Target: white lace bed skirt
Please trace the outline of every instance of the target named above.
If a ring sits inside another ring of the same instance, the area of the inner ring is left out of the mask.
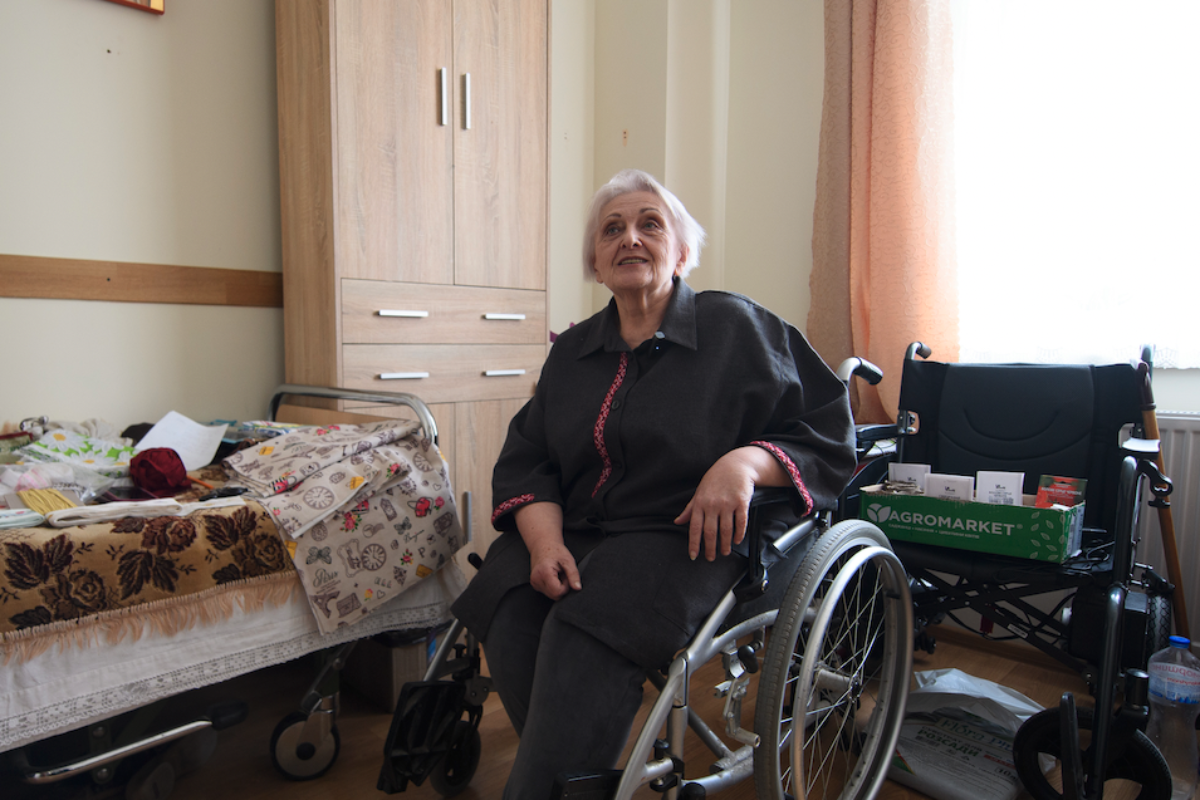
[[[312,652],[386,631],[425,628],[448,621],[450,605],[466,585],[466,578],[451,562],[447,567],[382,606],[363,620],[325,635],[319,633],[306,597],[297,591],[285,605],[267,607],[250,613],[238,609],[227,619],[167,636],[155,634],[147,627],[140,639],[61,649],[55,647],[23,663],[12,662],[0,668],[0,753],[97,722],[158,700],[301,657]]]

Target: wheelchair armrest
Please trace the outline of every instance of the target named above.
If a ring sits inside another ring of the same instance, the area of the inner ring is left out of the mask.
[[[871,424],[856,425],[855,430],[856,441],[859,447],[883,440],[896,438],[900,435],[896,424],[890,423],[883,424],[875,423]]]
[[[796,517],[801,516],[796,493],[791,487],[756,487],[750,501],[746,535],[749,554],[747,572],[734,591],[739,602],[759,597],[766,593],[768,582],[767,570],[762,557],[764,545],[758,510],[767,506],[774,506],[784,503],[791,505],[796,511]]]

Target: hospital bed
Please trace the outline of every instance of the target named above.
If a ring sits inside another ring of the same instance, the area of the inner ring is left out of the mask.
[[[137,711],[188,691],[322,651],[327,652],[362,639],[397,630],[433,629],[449,621],[449,606],[466,582],[453,564],[399,594],[359,622],[322,635],[289,559],[285,569],[208,588],[192,597],[171,598],[173,623],[164,625],[162,615],[137,607],[123,610],[118,624],[88,626],[105,615],[64,623],[6,632],[0,648],[0,785],[16,779],[28,784],[49,784],[86,775],[99,784],[116,780],[118,766],[126,759],[208,727],[219,727],[240,721],[237,705],[228,705],[164,730],[138,719]],[[282,385],[271,400],[269,416],[273,419],[285,397],[297,395],[330,399],[357,399],[408,407],[429,437],[436,442],[437,428],[425,404],[411,395],[380,393],[363,394],[327,388]],[[324,721],[326,736],[332,708],[328,697],[315,692],[317,681],[298,705],[302,714]],[[104,534],[102,526],[61,529],[65,537]],[[146,731],[123,737],[109,722],[118,718]],[[0,596],[4,596],[15,577],[12,568],[0,574]],[[263,516],[254,535],[273,530],[274,524]],[[8,554],[21,542],[6,538]],[[71,541],[73,547],[90,547],[86,540]],[[88,741],[80,753],[75,740]]]

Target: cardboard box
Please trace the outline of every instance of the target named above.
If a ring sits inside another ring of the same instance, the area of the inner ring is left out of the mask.
[[[436,647],[436,638],[430,637],[422,641],[394,646],[387,646],[372,639],[363,639],[356,644],[341,673],[347,684],[377,705],[384,713],[393,713],[404,683],[423,680],[429,662]]]
[[[1021,506],[998,505],[975,502],[945,500],[923,496],[882,493],[880,485],[862,489],[860,517],[875,524],[891,539],[1056,563],[1061,563],[1080,549],[1084,507],[1082,503],[1070,508],[1033,508],[1034,496],[1024,495]]]

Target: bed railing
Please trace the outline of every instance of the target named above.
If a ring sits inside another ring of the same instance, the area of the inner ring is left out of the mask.
[[[417,396],[405,393],[379,392],[368,392],[348,389],[290,384],[282,384],[277,386],[271,399],[268,412],[268,419],[274,421],[280,405],[285,396],[301,396],[406,406],[413,410],[426,433],[437,444],[438,434],[436,423],[427,405]]]

